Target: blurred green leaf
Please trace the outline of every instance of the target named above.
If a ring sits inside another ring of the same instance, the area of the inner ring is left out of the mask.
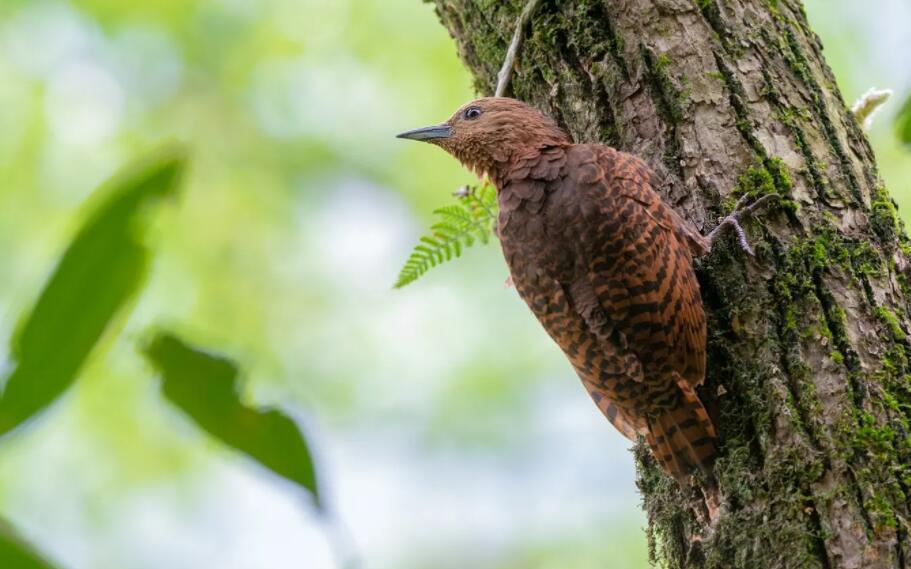
[[[909,96],[898,115],[896,121],[896,125],[897,133],[901,141],[907,144],[911,144],[911,96]]]
[[[149,264],[150,252],[143,243],[144,212],[151,203],[175,193],[185,161],[181,151],[169,150],[129,168],[109,182],[102,194],[104,198],[91,214],[67,249],[43,290],[30,314],[22,323],[12,341],[11,351],[15,367],[7,378],[0,402],[0,435],[13,429],[53,402],[74,382],[81,368],[111,322],[140,289]]]
[[[315,469],[307,441],[295,422],[277,410],[258,410],[247,407],[240,402],[237,390],[238,366],[231,360],[193,348],[171,334],[163,333],[156,336],[146,348],[146,355],[161,374],[165,397],[190,416],[201,428],[230,446],[246,454],[277,474],[302,486],[310,492],[319,507],[320,502]]]
[[[54,569],[53,565],[42,557],[33,547],[20,537],[13,527],[0,517],[0,567],[14,569]]]

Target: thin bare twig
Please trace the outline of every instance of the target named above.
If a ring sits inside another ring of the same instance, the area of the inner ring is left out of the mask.
[[[520,49],[524,35],[524,30],[528,23],[533,13],[537,8],[541,0],[529,0],[523,9],[517,22],[513,37],[508,49],[506,57],[502,67],[498,74],[498,80],[495,92],[495,97],[503,97],[510,80],[518,50]]]

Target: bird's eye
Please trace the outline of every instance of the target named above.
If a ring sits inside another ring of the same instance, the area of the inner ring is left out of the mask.
[[[472,120],[478,118],[481,114],[481,110],[477,107],[470,107],[463,112],[465,120]]]

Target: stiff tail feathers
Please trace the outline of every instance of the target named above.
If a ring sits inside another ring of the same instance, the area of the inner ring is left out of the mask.
[[[691,386],[681,381],[680,386],[683,393],[678,407],[649,419],[649,431],[646,440],[661,467],[679,481],[683,482],[697,469],[709,474],[716,455],[716,435],[714,427],[703,405]]]

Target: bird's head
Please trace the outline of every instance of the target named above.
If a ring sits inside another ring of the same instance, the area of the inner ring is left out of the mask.
[[[397,137],[428,142],[441,147],[477,173],[495,175],[500,166],[519,156],[524,156],[549,146],[567,145],[569,139],[554,121],[535,108],[515,99],[500,97],[489,97],[475,100],[461,107],[445,122],[439,125],[420,128],[401,133]]]

